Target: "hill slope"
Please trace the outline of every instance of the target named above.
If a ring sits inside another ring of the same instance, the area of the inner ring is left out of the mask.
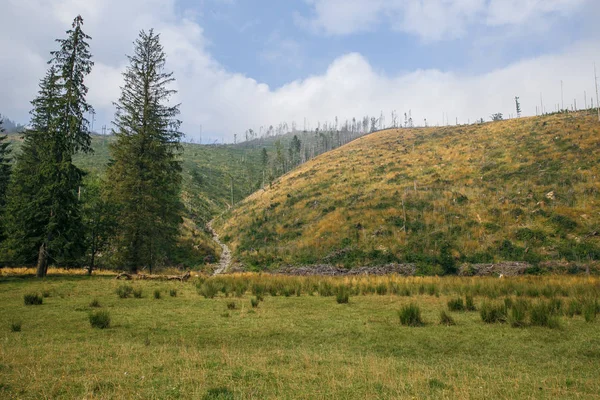
[[[284,176],[265,191],[260,190],[218,220],[216,227],[229,242],[238,261],[251,268],[264,268],[287,264],[327,263],[350,266],[396,262],[417,262],[434,272],[452,272],[459,262],[528,261],[534,264],[542,260],[564,260],[583,261],[600,259],[600,124],[588,112],[527,118],[476,125],[450,127],[389,130],[370,135],[316,158]]]

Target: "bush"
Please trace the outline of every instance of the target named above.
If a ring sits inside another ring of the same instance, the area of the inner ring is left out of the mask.
[[[127,298],[131,295],[133,291],[133,287],[130,285],[126,284],[122,284],[117,288],[116,293],[120,299],[121,297],[122,299]]]
[[[11,331],[14,332],[20,332],[22,327],[22,322],[20,321],[15,321],[11,323]]]
[[[450,314],[449,314],[444,310],[442,310],[440,314],[440,324],[442,325],[451,326],[456,324],[454,320]]]
[[[473,296],[469,294],[467,294],[465,298],[465,307],[467,311],[476,311],[476,305],[475,307]]]
[[[89,303],[89,307],[93,308],[97,308],[101,307],[101,305],[98,299],[94,299]]]
[[[24,295],[24,304],[27,305],[42,305],[43,303],[43,297],[40,295],[36,293],[32,293]]]
[[[154,295],[154,299],[160,299],[161,297],[161,291],[159,289],[155,289],[154,292],[153,297]]]
[[[173,288],[171,290],[170,288],[169,295],[172,297],[177,297],[177,290]]]
[[[259,304],[259,300],[255,297],[252,297],[250,300],[252,308],[257,308]]]
[[[423,321],[421,317],[421,312],[419,307],[416,304],[412,303],[402,307],[398,313],[400,321],[402,325],[411,326],[415,327],[424,325]]]
[[[337,287],[336,296],[336,300],[338,304],[347,304],[349,301],[349,289],[344,285]]]
[[[488,323],[497,323],[506,321],[506,317],[505,308],[503,304],[495,304],[484,302],[481,307],[480,311],[480,315],[483,322]]]
[[[531,306],[530,312],[530,317],[531,325],[535,326],[539,326],[551,328],[558,328],[559,324],[558,317],[554,316],[553,310],[550,304],[541,301]]]
[[[132,291],[134,298],[138,298],[138,299],[143,297],[143,292],[141,288],[137,288]]]
[[[111,319],[108,311],[103,310],[94,312],[89,315],[89,319],[91,327],[101,329],[107,329],[110,325]]]
[[[448,309],[451,311],[463,311],[465,310],[465,306],[462,298],[458,298],[452,299],[448,301]]]
[[[227,305],[227,309],[231,310],[235,310],[237,307],[237,306],[236,302],[235,302],[231,301],[233,302],[228,302]]]

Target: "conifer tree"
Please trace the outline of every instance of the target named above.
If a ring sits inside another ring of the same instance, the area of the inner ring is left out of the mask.
[[[83,254],[84,248],[83,232],[78,193],[80,189],[83,172],[72,164],[72,157],[78,152],[91,152],[91,140],[84,114],[91,110],[85,99],[88,90],[84,83],[85,76],[89,74],[93,65],[87,41],[91,38],[82,31],[83,19],[79,15],[74,21],[71,29],[67,31],[67,38],[57,40],[60,46],[59,50],[52,52],[51,66],[46,76],[41,82],[38,96],[33,102],[31,128],[25,131],[21,153],[16,160],[13,183],[9,191],[6,226],[9,236],[6,247],[16,260],[28,263],[37,257],[37,277],[46,276],[49,260],[63,264],[76,263]]]
[[[7,141],[8,135],[1,135],[4,131],[3,126],[3,122],[0,118],[0,244],[4,239],[4,235],[3,218],[6,200],[6,194],[10,178],[11,169],[10,158],[11,149],[10,148],[10,143]]]
[[[182,207],[180,199],[181,167],[179,156],[181,150],[180,141],[182,135],[179,131],[180,121],[176,118],[179,113],[179,105],[169,105],[169,100],[175,92],[168,87],[174,80],[172,73],[165,72],[166,57],[157,35],[151,30],[147,33],[143,30],[134,44],[134,54],[128,58],[130,63],[124,75],[125,82],[119,101],[115,104],[117,109],[114,122],[117,141],[111,148],[113,162],[108,171],[109,194],[117,206],[118,224],[114,238],[115,262],[134,273],[141,267],[148,267],[151,271],[154,266],[167,260],[167,255],[174,248],[179,231]]]

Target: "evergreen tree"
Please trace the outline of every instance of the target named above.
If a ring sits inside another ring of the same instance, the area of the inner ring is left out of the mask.
[[[115,262],[135,273],[140,266],[147,267],[151,270],[154,266],[167,259],[167,255],[175,246],[181,219],[180,187],[181,183],[181,163],[178,158],[181,151],[180,140],[182,135],[179,131],[180,121],[176,118],[179,113],[179,105],[172,106],[168,104],[170,97],[176,92],[168,87],[174,80],[171,73],[165,73],[165,55],[157,34],[151,30],[147,33],[142,31],[135,43],[134,55],[128,57],[130,64],[124,75],[125,82],[120,99],[117,103],[114,123],[117,142],[110,148],[114,161],[108,170],[109,193],[118,208],[118,224],[114,238]]]
[[[8,136],[2,134],[4,131],[3,122],[0,118],[0,242],[4,241],[4,231],[2,219],[5,207],[6,193],[10,179],[11,168],[10,159],[10,144],[7,140]]]
[[[83,84],[85,76],[89,74],[93,65],[87,42],[90,38],[82,31],[83,19],[79,15],[74,21],[71,29],[67,31],[67,39],[59,39],[60,49],[52,53],[51,66],[46,76],[41,82],[38,96],[33,102],[31,128],[25,132],[21,153],[16,160],[13,183],[9,191],[6,226],[9,236],[6,247],[16,261],[31,263],[37,252],[37,277],[46,276],[49,260],[66,265],[78,262],[84,251],[84,238],[79,201],[79,194],[83,172],[72,164],[73,155],[80,151],[91,152],[91,140],[84,114],[92,109],[85,100],[88,88]]]

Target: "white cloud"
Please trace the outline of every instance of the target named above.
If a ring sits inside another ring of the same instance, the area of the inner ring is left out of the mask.
[[[388,24],[395,30],[412,34],[426,41],[434,41],[457,38],[465,35],[469,26],[480,24],[511,27],[524,24],[544,23],[544,20],[556,14],[566,15],[579,9],[592,0],[304,0],[314,9],[311,18],[297,17],[297,22],[317,32],[323,32],[329,35],[345,35],[365,31],[375,30],[381,24]]]
[[[38,80],[43,76],[50,50],[54,48],[53,37],[63,37],[71,19],[68,12],[84,14],[86,31],[92,36],[91,48],[97,64],[88,80],[90,88],[89,99],[98,112],[96,127],[111,120],[113,112],[112,102],[117,100],[126,62],[125,54],[132,52],[132,43],[140,29],[154,27],[160,32],[167,55],[167,67],[174,71],[179,92],[175,100],[181,103],[183,127],[189,137],[196,137],[202,124],[205,141],[208,134],[231,141],[234,133],[241,134],[248,128],[258,130],[259,126],[296,121],[300,127],[305,116],[314,127],[318,121],[332,121],[337,115],[341,120],[368,115],[378,116],[382,110],[388,118],[392,109],[402,113],[411,110],[415,121],[421,123],[425,117],[431,125],[441,121],[444,112],[452,123],[456,117],[462,122],[488,116],[496,112],[511,113],[514,109],[514,96],[520,96],[524,114],[535,114],[541,91],[548,111],[560,102],[560,79],[565,83],[565,102],[568,106],[576,96],[578,106],[583,105],[583,92],[587,90],[588,104],[593,90],[593,57],[600,51],[600,41],[590,41],[572,45],[564,52],[523,61],[495,71],[475,76],[464,76],[437,70],[419,70],[388,77],[375,69],[362,55],[355,53],[340,56],[321,74],[293,81],[278,88],[272,88],[244,75],[228,71],[211,57],[202,28],[196,23],[175,12],[175,1],[151,0],[68,0],[49,2],[41,0],[9,0],[6,24],[0,25],[0,84],[3,94],[0,98],[0,112],[14,118],[25,118],[37,89]],[[16,35],[9,39],[10,35],[24,31],[24,35]],[[505,15],[502,20],[511,19]]]

